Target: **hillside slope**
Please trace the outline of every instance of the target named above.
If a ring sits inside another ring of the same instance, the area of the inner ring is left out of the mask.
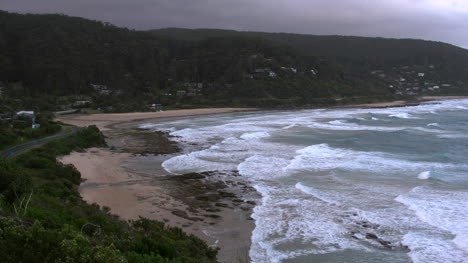
[[[202,30],[170,29],[139,31],[116,27],[107,23],[62,15],[23,15],[0,11],[0,86],[3,94],[0,98],[12,108],[22,108],[30,104],[37,110],[51,110],[66,109],[77,99],[92,101],[92,107],[116,111],[146,110],[148,104],[161,104],[172,107],[227,106],[305,106],[390,99],[425,94],[468,94],[468,50],[442,43],[416,40],[329,36],[317,36],[277,33],[242,32],[223,30]]]

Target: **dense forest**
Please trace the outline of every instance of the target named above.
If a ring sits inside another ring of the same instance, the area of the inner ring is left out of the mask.
[[[0,11],[0,111],[5,112],[25,108],[38,111],[56,111],[74,108],[77,101],[85,101],[91,107],[107,111],[151,110],[148,105],[161,104],[165,107],[238,106],[276,107],[307,106],[392,99],[427,94],[468,94],[468,51],[445,43],[419,40],[329,36],[319,36],[277,33],[241,32],[225,30],[206,30],[166,29],[146,31],[137,31],[117,27],[107,23],[62,15],[49,15],[17,14]]]

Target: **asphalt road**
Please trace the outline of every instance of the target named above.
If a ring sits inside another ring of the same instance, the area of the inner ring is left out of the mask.
[[[9,157],[13,156],[18,153],[30,148],[36,146],[55,140],[63,138],[73,134],[79,131],[80,129],[76,127],[73,127],[71,132],[59,134],[32,141],[22,144],[0,152],[0,157]]]

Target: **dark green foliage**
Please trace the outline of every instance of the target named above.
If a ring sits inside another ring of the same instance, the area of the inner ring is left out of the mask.
[[[137,221],[125,222],[110,214],[108,208],[102,208],[95,204],[89,205],[82,200],[77,190],[82,178],[79,173],[72,165],[64,165],[56,161],[57,157],[78,149],[106,145],[103,136],[95,126],[91,126],[69,137],[48,143],[38,148],[32,149],[11,159],[0,159],[0,257],[2,262],[132,262],[190,263],[207,262],[216,262],[216,250],[211,249],[202,241],[194,236],[184,233],[181,229],[168,227],[163,223],[141,218]],[[20,200],[27,200],[29,196],[33,196],[26,210],[23,202],[23,209],[14,209],[20,207]]]
[[[2,150],[11,146],[15,144],[19,144],[29,140],[37,139],[49,136],[59,132],[62,128],[61,125],[53,121],[53,114],[45,112],[47,113],[40,113],[36,115],[36,124],[40,124],[41,127],[36,129],[31,128],[32,122],[31,118],[21,117],[10,122],[0,122],[0,149]]]
[[[85,96],[92,99],[91,107],[107,112],[147,111],[149,104],[162,104],[167,108],[187,108],[213,106],[263,106],[272,107],[309,106],[368,100],[378,97],[395,97],[407,95],[436,94],[466,94],[468,90],[468,52],[464,49],[442,43],[418,40],[287,34],[280,34],[218,30],[200,30],[168,29],[148,31],[136,31],[116,27],[106,23],[61,15],[22,15],[0,11],[0,81],[6,83],[6,102],[10,109],[30,109],[38,111],[57,110],[68,107],[66,103],[57,103],[62,96]],[[427,88],[445,83],[451,84],[454,88],[435,91]],[[415,76],[408,85],[397,82],[405,73]],[[200,83],[204,85],[200,91],[191,92],[186,83]],[[254,73],[257,70],[266,68],[276,73],[277,77]],[[103,93],[93,88],[92,84],[104,85],[109,89]],[[416,74],[421,71],[429,74],[423,79],[417,79]],[[378,70],[385,71],[386,78],[371,73]],[[425,87],[415,92],[407,92],[415,87]],[[187,95],[177,95],[178,91],[186,91]],[[298,73],[293,73],[290,68],[296,69]]]
[[[3,198],[8,204],[12,204],[16,200],[18,199],[24,194],[32,189],[31,181],[30,177],[25,176],[24,172],[13,162],[0,158],[0,197],[3,196]]]

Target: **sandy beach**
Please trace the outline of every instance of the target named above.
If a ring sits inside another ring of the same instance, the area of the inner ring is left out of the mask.
[[[218,258],[220,262],[248,262],[251,234],[255,224],[250,216],[255,203],[260,197],[235,171],[229,173],[215,171],[208,173],[180,175],[169,175],[160,165],[162,161],[176,155],[180,150],[177,144],[168,139],[166,133],[147,133],[137,128],[137,124],[145,120],[155,121],[194,116],[242,111],[250,111],[255,109],[196,109],[159,112],[114,114],[74,115],[61,116],[58,120],[68,124],[79,126],[97,125],[106,137],[108,148],[93,148],[83,152],[75,152],[61,158],[61,162],[74,165],[80,172],[84,181],[80,186],[80,194],[85,201],[103,206],[109,207],[112,213],[126,220],[142,217],[166,222],[169,226],[176,226],[203,239],[211,246],[220,248]]]
[[[216,171],[198,174],[170,175],[160,166],[163,161],[180,153],[179,145],[171,140],[169,135],[162,132],[149,133],[137,128],[138,124],[147,121],[155,122],[178,118],[243,111],[252,111],[257,109],[224,109],[201,109],[138,113],[80,115],[68,115],[57,118],[61,122],[78,126],[97,125],[106,137],[108,148],[92,148],[83,153],[75,152],[60,159],[63,163],[72,164],[79,170],[84,180],[80,187],[80,193],[85,201],[109,207],[112,213],[126,220],[142,217],[163,221],[172,226],[176,226],[203,239],[210,245],[221,248],[218,257],[220,262],[248,262],[252,231],[256,225],[251,216],[252,210],[260,197],[250,185],[234,171],[228,173]],[[437,97],[422,97],[415,101],[399,101],[354,105],[344,107],[376,108],[409,106],[422,101],[468,98],[467,97],[439,96]]]
[[[81,127],[85,127],[91,125],[96,125],[101,130],[106,130],[108,125],[125,122],[132,122],[153,119],[158,119],[177,118],[215,114],[248,111],[254,111],[259,109],[253,108],[207,108],[203,109],[194,109],[174,110],[155,112],[145,112],[125,113],[91,114],[87,115],[83,114],[60,115],[56,120],[64,123]]]

